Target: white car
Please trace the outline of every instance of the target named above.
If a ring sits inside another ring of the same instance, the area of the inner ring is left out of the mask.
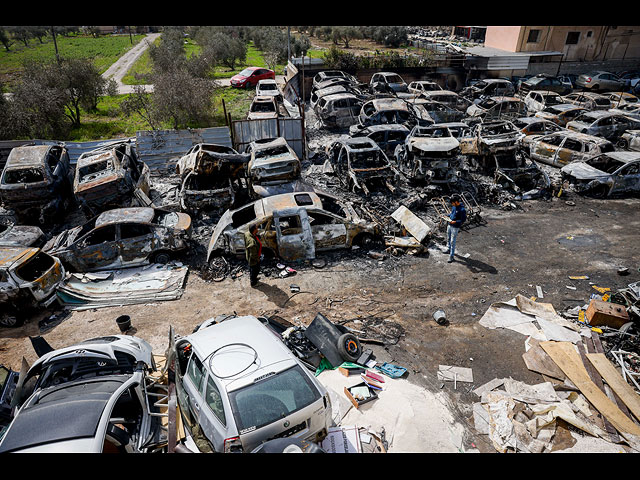
[[[194,439],[199,439],[206,449],[217,452],[250,452],[266,441],[276,438],[291,437],[318,443],[322,441],[332,423],[332,411],[328,392],[284,343],[281,337],[254,316],[228,316],[222,321],[212,319],[199,326],[193,334],[177,338],[170,332],[171,350],[176,360],[176,382],[178,403],[187,432]]]
[[[256,97],[260,96],[273,97],[278,101],[282,101],[282,93],[277,83],[274,79],[264,79],[259,81],[256,86]]]
[[[156,369],[150,345],[140,338],[124,335],[115,335],[91,339],[72,346],[56,350],[50,347],[46,353],[38,352],[41,356],[19,381],[16,391],[18,410],[0,442],[0,452],[51,453],[124,453],[161,451],[167,435],[162,433],[160,411],[147,396],[145,377],[148,372]]]
[[[532,90],[527,93],[523,100],[528,109],[529,114],[533,114],[543,110],[550,106],[563,104],[564,102],[561,96],[557,93],[552,91]]]

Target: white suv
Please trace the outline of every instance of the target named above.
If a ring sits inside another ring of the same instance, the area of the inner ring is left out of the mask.
[[[219,322],[213,319],[204,323],[190,335],[173,339],[171,350],[176,357],[176,381],[178,402],[187,431],[201,451],[203,446],[217,452],[250,452],[264,442],[275,438],[292,437],[320,443],[332,421],[331,406],[328,392],[286,346],[276,333],[253,316],[230,316]]]

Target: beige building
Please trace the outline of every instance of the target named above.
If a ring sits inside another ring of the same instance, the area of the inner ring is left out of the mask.
[[[640,59],[640,26],[487,26],[484,46],[512,52],[562,52],[563,61],[576,62],[626,61],[634,59]]]

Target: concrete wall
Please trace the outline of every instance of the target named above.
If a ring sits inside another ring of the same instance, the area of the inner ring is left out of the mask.
[[[486,31],[484,44],[485,46],[495,48],[512,52],[516,52],[519,44],[520,34],[523,27],[519,26],[488,26]]]

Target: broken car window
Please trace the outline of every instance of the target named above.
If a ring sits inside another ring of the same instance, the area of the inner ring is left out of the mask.
[[[23,168],[21,169],[14,169],[6,171],[4,177],[4,183],[9,184],[32,183],[41,182],[45,180],[44,173],[40,168]]]

